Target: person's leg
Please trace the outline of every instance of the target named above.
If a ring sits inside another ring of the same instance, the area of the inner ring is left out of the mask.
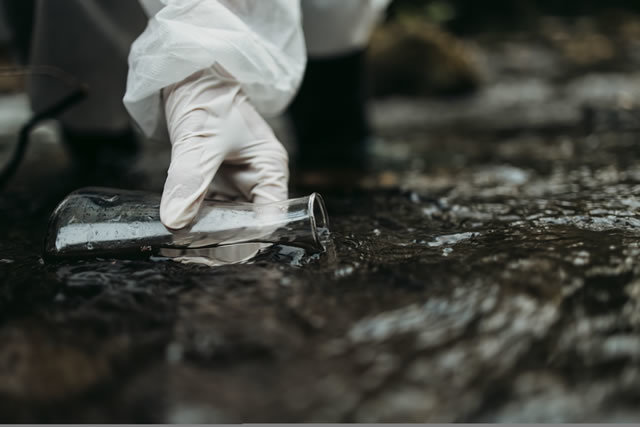
[[[361,169],[365,166],[367,142],[370,134],[366,110],[366,92],[364,80],[364,50],[353,52],[330,58],[309,58],[303,82],[300,89],[289,110],[296,138],[299,144],[298,151],[297,166],[302,169]]]
[[[128,67],[127,58],[131,44],[144,29],[147,19],[137,1],[125,0],[63,0],[55,1],[41,0],[36,2],[35,19],[30,65],[36,67],[42,66],[58,68],[88,86],[88,98],[61,117],[62,125],[74,132],[92,132],[116,133],[128,129],[130,121],[122,102],[125,91]],[[33,109],[37,112],[69,93],[69,87],[61,82],[35,76],[30,83],[29,88]]]
[[[130,161],[137,150],[137,140],[122,101],[125,91],[128,66],[127,59],[130,45],[145,27],[147,19],[137,1],[125,0],[41,0],[36,2],[33,38],[29,65],[35,67],[53,67],[71,76],[88,87],[88,97],[60,116],[64,140],[76,165],[83,171],[92,171],[101,166],[113,166]],[[69,94],[72,89],[69,85],[55,79],[35,75],[29,81],[29,93],[33,110],[37,112],[46,108]]]
[[[365,167],[367,158],[367,149],[370,131],[366,110],[365,49],[374,26],[388,4],[388,0],[304,0],[302,4],[304,29],[309,59],[303,83],[289,110],[299,150],[297,166],[302,169],[361,169]]]

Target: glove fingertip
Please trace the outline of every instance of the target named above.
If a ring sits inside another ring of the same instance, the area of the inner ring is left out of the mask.
[[[202,198],[199,198],[195,203],[184,199],[170,198],[165,199],[164,196],[160,208],[160,219],[164,226],[168,228],[177,230],[182,229],[190,225],[196,216],[200,207]]]

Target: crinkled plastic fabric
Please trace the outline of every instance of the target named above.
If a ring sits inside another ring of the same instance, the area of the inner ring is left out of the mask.
[[[278,114],[286,107],[294,95],[301,81],[306,63],[306,55],[301,22],[300,0],[161,0],[165,6],[149,20],[149,24],[143,33],[133,44],[129,57],[129,69],[125,107],[147,136],[157,136],[166,131],[161,102],[161,90],[188,77],[195,72],[217,65],[232,75],[239,83],[253,105],[260,113],[267,116]]]
[[[370,36],[376,24],[380,19],[391,0],[301,0],[307,51],[310,57],[329,57],[347,53],[363,48],[368,44]]]

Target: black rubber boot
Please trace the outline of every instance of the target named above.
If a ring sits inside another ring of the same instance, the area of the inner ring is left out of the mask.
[[[366,111],[365,51],[358,52],[328,59],[309,59],[306,71],[300,90],[289,109],[298,146],[298,155],[293,168],[300,171],[311,170],[365,170],[367,159],[367,148],[370,132]]]
[[[116,182],[128,172],[134,164],[140,151],[140,143],[135,132],[130,128],[120,132],[78,132],[67,129],[62,130],[64,143],[70,154],[75,175],[86,184],[97,185],[103,185]]]

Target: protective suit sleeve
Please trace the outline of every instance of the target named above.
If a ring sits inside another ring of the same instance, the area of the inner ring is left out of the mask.
[[[194,73],[204,69],[214,69],[219,66],[235,78],[253,106],[262,114],[267,116],[277,114],[287,106],[301,82],[306,62],[306,58],[299,0],[158,0],[164,4],[163,8],[150,19],[147,28],[132,46],[129,57],[129,72],[124,103],[130,114],[148,136],[158,135],[165,127],[160,93],[162,89],[183,80]]]
[[[373,30],[385,11],[391,0],[302,0],[303,24],[306,42],[307,52],[310,57],[318,58],[336,56],[350,53],[365,48],[368,43]]]

